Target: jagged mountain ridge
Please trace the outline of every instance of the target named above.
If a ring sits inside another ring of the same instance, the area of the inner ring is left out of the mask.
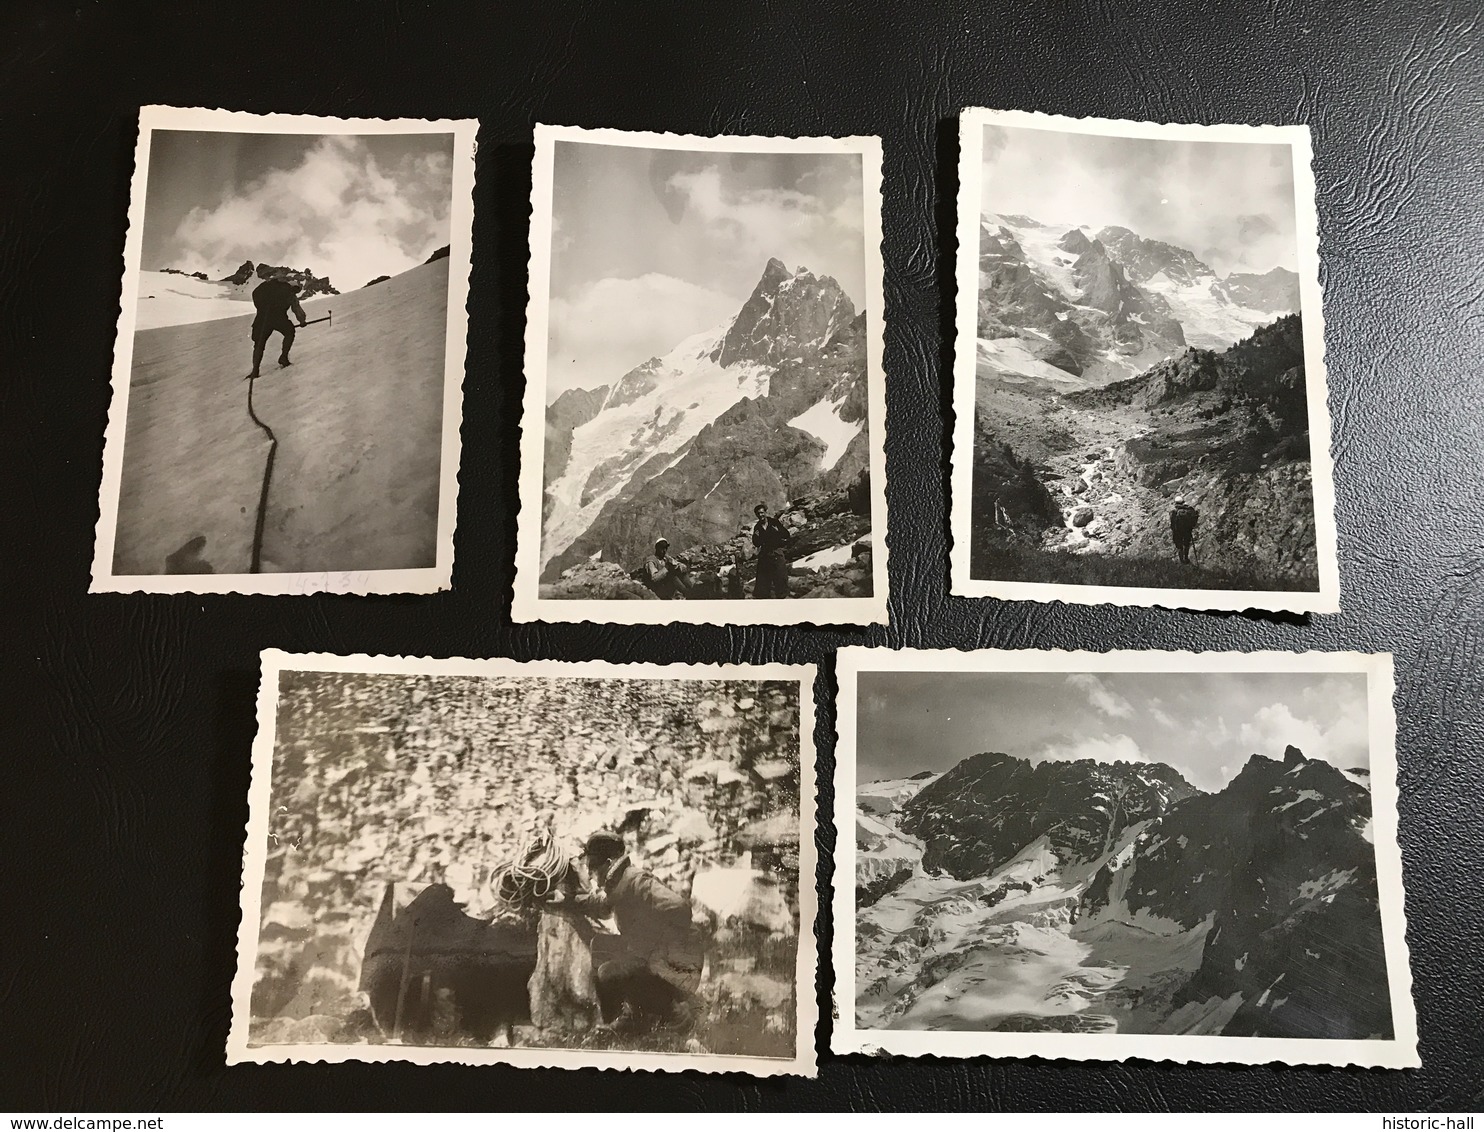
[[[927,843],[923,866],[963,879],[993,872],[1041,836],[1070,860],[1086,860],[1108,852],[1119,833],[1130,824],[1162,815],[1172,804],[1197,792],[1176,770],[1163,764],[1103,763],[1088,759],[1065,762],[1047,761],[1035,764],[1002,753],[983,753],[964,760],[913,796],[903,807],[902,829]]]
[[[668,354],[639,364],[611,385],[594,411],[595,391],[583,399],[565,393],[548,411],[546,489],[542,580],[554,581],[566,568],[596,557],[632,566],[647,554],[655,538],[664,537],[677,547],[728,541],[760,501],[777,507],[805,492],[842,489],[868,469],[865,318],[835,280],[771,259],[749,298],[725,325],[687,339]]]
[[[246,260],[231,274],[219,281],[240,288],[268,279],[278,279],[291,283],[298,290],[298,297],[302,300],[318,295],[337,295],[341,293],[331,283],[329,277],[316,277],[310,268],[297,269],[260,263],[255,265],[252,260]]]
[[[1374,852],[1368,840],[1371,816],[1370,791],[1340,770],[1289,745],[1281,762],[1254,755],[1220,793],[1196,797],[1147,827],[1120,868],[1099,871],[1083,896],[1080,911],[1089,922],[1145,915],[1187,932],[1209,921],[1200,967],[1174,998],[1174,1006],[1241,997],[1223,1033],[1299,1037],[1390,1036],[1389,999],[1381,935]]]
[[[973,755],[916,792],[898,796],[891,782],[858,789],[857,1015],[870,1027],[1194,1033],[1333,1038],[1390,1036],[1391,1024],[1365,774],[1342,771],[1289,747],[1281,761],[1255,756],[1219,792],[1202,793],[1162,764],[1038,764],[1004,755]],[[1112,784],[1128,788],[1123,816],[1109,821]]]
[[[1299,311],[1298,275],[1279,267],[1264,274],[1236,273],[1223,278],[1187,249],[1145,237],[1119,226],[1106,226],[1092,235],[1087,228],[1043,224],[1025,216],[990,216],[981,224],[978,329],[981,367],[1054,389],[1061,383],[1084,387],[1133,375],[1189,345],[1220,350],[1280,314]]]

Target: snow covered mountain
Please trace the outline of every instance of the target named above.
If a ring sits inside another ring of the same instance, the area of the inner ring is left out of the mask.
[[[751,296],[727,323],[687,338],[662,357],[650,358],[601,390],[569,392],[549,406],[547,413],[544,523],[542,543],[543,580],[552,581],[569,567],[596,557],[632,567],[661,535],[677,548],[732,539],[760,500],[777,506],[809,490],[845,488],[868,467],[864,318],[835,280],[770,259]]]
[[[1085,226],[1048,225],[1022,215],[989,216],[981,226],[978,325],[980,369],[1053,389],[1093,385],[1131,376],[1189,346],[1221,350],[1282,314],[1299,310],[1298,275],[1278,267],[1263,275],[1235,274],[1222,278],[1187,249],[1143,237],[1123,227],[1110,226],[1093,233]]]
[[[863,786],[858,797],[858,861],[865,829],[885,848],[893,836],[922,854],[907,866],[858,876],[857,933],[857,1017],[861,1027],[880,1028],[1227,1034],[1323,1038],[1390,1036],[1391,1024],[1365,775],[1340,770],[1289,747],[1280,761],[1255,755],[1219,793],[1201,793],[1164,764],[1074,762],[1038,764],[1000,754],[974,755],[888,811],[879,808],[887,792]]]

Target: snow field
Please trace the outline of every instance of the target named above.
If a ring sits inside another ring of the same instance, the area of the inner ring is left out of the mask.
[[[843,396],[837,400],[823,399],[786,423],[809,434],[825,444],[826,450],[821,459],[821,471],[827,471],[835,466],[863,427],[864,420],[846,421],[840,417],[840,411],[845,401]]]
[[[656,388],[625,404],[612,406],[613,389],[599,414],[573,432],[570,457],[562,475],[549,487],[552,508],[542,530],[541,557],[543,566],[566,549],[589,528],[606,503],[621,492],[637,468],[655,456],[673,456],[670,466],[684,456],[684,450],[703,428],[745,397],[756,398],[765,394],[774,368],[750,362],[721,367],[708,357],[732,325],[731,321],[686,339],[660,361]],[[588,481],[599,465],[618,454],[628,459],[603,490],[582,502]]]
[[[212,321],[255,313],[250,301],[250,293],[234,294],[236,289],[224,284],[200,280],[190,276],[154,271],[143,271],[139,273],[135,329],[139,330]]]
[[[446,259],[407,271],[370,290],[305,302],[311,320],[333,305],[335,320],[299,331],[288,370],[272,365],[279,343],[271,341],[262,376],[254,387],[254,408],[279,438],[261,551],[263,572],[351,571],[429,567],[435,564],[448,284]],[[168,557],[194,538],[205,537],[199,557],[217,572],[247,573],[268,441],[247,415],[251,306],[239,316],[140,330],[134,336],[114,560],[116,574],[160,574]]]

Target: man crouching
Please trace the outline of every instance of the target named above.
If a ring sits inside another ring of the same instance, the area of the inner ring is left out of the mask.
[[[602,830],[587,839],[583,856],[598,891],[577,898],[578,907],[597,918],[614,917],[625,953],[602,963],[595,972],[598,1003],[604,1021],[600,1029],[620,1036],[661,1023],[684,1031],[696,1022],[693,1001],[701,979],[704,951],[699,931],[691,924],[691,904],[653,875],[630,862],[622,836]]]

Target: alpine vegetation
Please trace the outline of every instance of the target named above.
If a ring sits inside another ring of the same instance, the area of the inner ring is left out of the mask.
[[[1294,144],[1260,134],[1240,141],[1106,134],[1091,127],[966,121],[965,132],[978,136],[973,184],[979,188],[962,272],[974,299],[961,302],[959,369],[960,436],[968,443],[955,480],[964,497],[954,519],[968,593],[1147,602],[1137,591],[1181,591],[1162,600],[1187,603],[1190,591],[1207,591],[1209,606],[1257,604],[1254,592],[1281,595],[1263,604],[1310,608],[1328,574],[1328,503],[1316,505],[1316,460],[1328,485],[1327,424],[1311,419],[1323,410],[1323,377],[1303,323],[1319,316],[1317,282],[1306,278],[1297,190],[1299,165]],[[1084,587],[1061,596],[1034,586]]]

